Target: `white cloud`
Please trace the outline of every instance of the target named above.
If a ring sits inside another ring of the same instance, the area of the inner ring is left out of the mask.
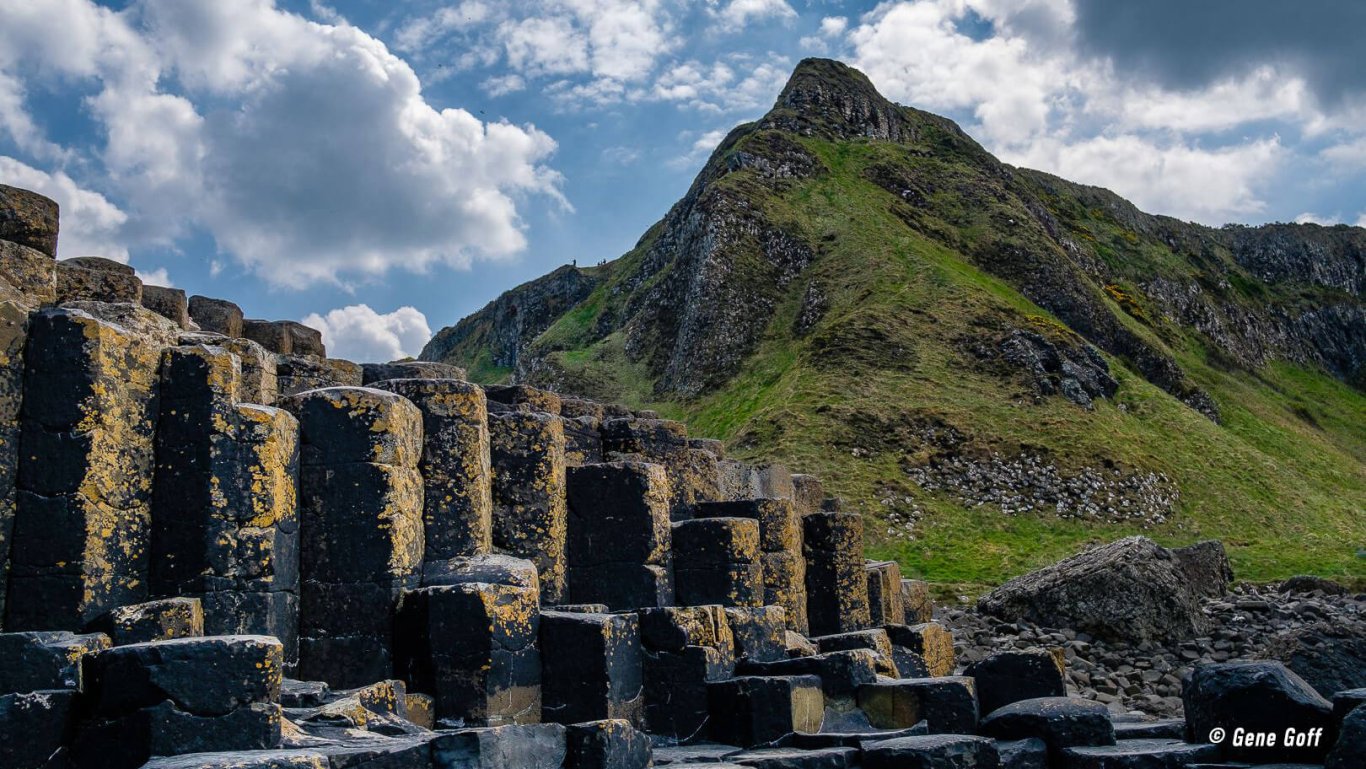
[[[772,19],[790,20],[796,18],[797,12],[784,0],[732,0],[715,14],[723,24],[726,31],[737,32],[751,22]]]
[[[1304,80],[1267,65],[1190,91],[1173,91],[1119,74],[1108,60],[1085,57],[1073,46],[1075,13],[1069,0],[923,0],[882,3],[846,34],[855,51],[854,61],[889,98],[933,111],[966,112],[973,117],[965,128],[1005,161],[1044,169],[1079,181],[1107,186],[1147,209],[1215,224],[1263,213],[1268,187],[1291,153],[1272,130],[1258,125],[1241,137],[1206,135],[1270,121],[1291,122],[1304,132],[1323,131],[1339,124],[1318,112]],[[965,25],[971,13],[990,22],[992,34],[984,37]],[[1323,153],[1326,158],[1351,159],[1356,146],[1347,143]]]
[[[1358,218],[1353,226],[1359,227],[1366,228],[1366,212],[1363,212]]]
[[[729,132],[725,130],[712,130],[701,134],[694,139],[688,152],[669,161],[670,166],[680,169],[692,167],[713,152]],[[688,134],[679,137],[684,140],[692,137]]]
[[[58,203],[60,216],[58,246],[58,257],[99,256],[126,263],[130,260],[128,250],[122,239],[121,232],[128,218],[124,212],[100,193],[81,188],[71,177],[60,171],[50,173],[30,166],[10,157],[0,155],[0,182],[33,191],[51,198]]]
[[[560,176],[543,164],[557,147],[552,138],[530,126],[482,122],[462,109],[436,109],[424,99],[416,73],[381,42],[353,26],[318,23],[276,8],[271,0],[247,0],[231,5],[205,0],[145,0],[119,14],[82,0],[54,0],[38,4],[0,3],[0,74],[22,67],[40,77],[85,79],[100,89],[87,103],[107,134],[101,155],[111,188],[122,191],[129,216],[123,231],[140,242],[168,242],[191,223],[205,227],[224,251],[274,284],[299,287],[322,281],[344,284],[396,268],[420,271],[436,264],[462,266],[477,258],[500,258],[525,246],[517,200],[528,193],[560,200]]]
[[[1259,194],[1259,187],[1273,176],[1286,154],[1278,139],[1274,138],[1215,150],[1207,150],[1183,144],[1159,144],[1132,134],[1064,142],[1047,139],[1035,143],[1022,153],[1006,152],[1002,159],[1018,165],[1047,169],[1070,180],[1114,189],[1144,210],[1199,221],[1220,223],[1244,219],[1263,213],[1266,207]]]
[[[136,275],[144,284],[169,288],[175,288],[174,284],[171,279],[166,268],[161,267],[149,271],[135,270]]]
[[[386,314],[380,314],[364,303],[331,310],[324,315],[313,313],[302,319],[303,324],[320,330],[330,356],[362,362],[384,362],[416,356],[432,334],[425,315],[414,307],[406,306]]]
[[[847,18],[841,17],[826,17],[821,20],[820,31],[822,36],[833,38],[843,35],[846,30],[848,23]]]

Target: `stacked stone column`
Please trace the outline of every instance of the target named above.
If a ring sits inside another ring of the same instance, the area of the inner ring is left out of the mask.
[[[731,502],[700,503],[693,507],[696,518],[716,518],[733,517],[750,518],[758,521],[759,527],[764,590],[763,604],[784,607],[789,630],[804,633],[808,632],[806,584],[806,570],[802,547],[802,524],[791,499],[765,498]]]
[[[424,489],[423,520],[425,540],[425,560],[429,563],[490,552],[492,542],[492,492],[490,446],[486,400],[482,389],[467,382],[445,379],[400,379],[376,382],[375,387],[399,394],[414,403],[422,413],[423,447],[419,466]]]
[[[563,603],[567,596],[567,572],[565,552],[567,528],[565,442],[561,417],[550,413],[516,410],[511,410],[489,415],[491,449],[493,514],[492,541],[496,550],[532,561],[536,565],[541,585],[541,600],[547,604]]]
[[[719,500],[717,457],[712,451],[695,447],[690,443],[685,424],[676,421],[635,417],[620,417],[603,420],[600,427],[603,453],[608,460],[632,458],[664,465],[670,482],[670,515],[674,521],[689,519],[694,503]]]
[[[210,635],[259,634],[276,636],[283,642],[287,661],[293,661],[296,649],[299,570],[299,524],[297,512],[298,424],[288,412],[265,406],[237,403],[241,373],[239,357],[218,346],[197,345],[167,348],[163,354],[156,476],[152,507],[152,593],[198,597],[204,606],[204,628]]]
[[[299,678],[327,681],[337,687],[355,687],[389,677],[393,670],[392,643],[395,603],[403,590],[418,587],[424,550],[422,479],[417,469],[422,445],[422,414],[411,402],[393,393],[358,387],[337,387],[304,392],[285,399],[282,404],[297,416],[301,428],[300,464],[301,586]]]
[[[569,519],[567,544],[569,601],[602,604],[614,610],[671,605],[674,597],[671,568],[671,532],[669,518],[669,484],[664,469],[656,464],[632,463],[593,464],[567,469],[567,492]]]
[[[397,670],[415,690],[434,695],[438,717],[463,720],[466,724],[494,726],[540,722],[542,699],[542,661],[538,638],[541,625],[536,571],[530,562],[498,554],[443,561],[439,583],[405,593],[400,606]]]
[[[863,556],[863,522],[860,514],[843,512],[819,512],[802,517],[805,556],[808,620],[811,634],[817,636],[830,635],[864,629],[870,625],[866,571]]]
[[[78,628],[111,608],[144,600],[147,594],[150,503],[152,487],[159,349],[154,344],[78,310],[52,309],[32,315],[26,352],[17,489],[6,627],[11,630]]]
[[[758,522],[748,518],[725,517],[688,520],[673,524],[673,550],[676,598],[679,604],[685,606],[719,605],[724,606],[762,606],[764,596],[763,569],[760,553],[760,535]]]

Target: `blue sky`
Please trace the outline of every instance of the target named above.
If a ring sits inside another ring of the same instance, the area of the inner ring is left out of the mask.
[[[303,319],[323,328],[334,354],[363,360],[417,353],[428,334],[482,306],[505,289],[575,259],[581,264],[618,257],[678,198],[726,129],[766,112],[797,60],[814,55],[837,57],[864,70],[889,98],[950,116],[1002,159],[1113,189],[1148,210],[1209,223],[1283,221],[1366,224],[1366,73],[1355,37],[1366,25],[1366,4],[1329,0],[1291,4],[1267,0],[1119,3],[1096,0],[910,0],[880,3],[830,0],[468,0],[437,2],[247,0],[0,0],[0,182],[44,191],[63,205],[62,257],[97,254],[130,262],[150,281],[232,299],[254,317]]]

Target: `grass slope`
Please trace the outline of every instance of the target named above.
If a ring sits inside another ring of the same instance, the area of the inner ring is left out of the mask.
[[[1225,541],[1241,579],[1268,580],[1306,572],[1360,582],[1366,572],[1366,396],[1321,372],[1277,362],[1253,373],[1221,365],[1194,333],[1150,320],[1132,285],[1151,271],[1180,274],[1195,268],[1163,245],[1143,241],[1100,211],[1062,193],[1049,199],[1050,208],[1124,279],[1105,291],[1128,327],[1172,353],[1193,380],[1217,400],[1224,422],[1216,425],[1133,373],[1120,360],[1108,359],[1121,388],[1114,398],[1087,411],[1057,396],[1038,401],[1025,385],[973,364],[963,342],[1007,323],[1062,337],[1072,332],[1004,282],[984,272],[947,243],[971,244],[1013,211],[983,210],[956,196],[951,184],[937,194],[932,216],[913,229],[894,212],[889,194],[865,179],[864,170],[876,163],[916,164],[936,179],[974,179],[980,173],[952,156],[929,157],[906,146],[871,142],[800,141],[831,171],[776,192],[739,172],[714,183],[741,185],[775,224],[821,246],[822,252],[780,306],[757,350],[729,385],[694,402],[656,402],[649,370],[627,359],[620,331],[595,342],[593,332],[617,296],[611,279],[543,334],[536,344],[581,392],[650,407],[688,422],[694,434],[722,438],[738,458],[776,458],[823,478],[828,490],[868,513],[869,554],[898,559],[906,573],[969,588],[998,582],[1074,552],[1084,544],[1141,532],[1172,546],[1212,537]],[[957,431],[975,453],[1039,453],[1063,468],[1110,464],[1165,473],[1181,491],[1177,513],[1155,528],[1062,519],[1052,514],[1005,514],[994,506],[967,508],[947,495],[927,493],[908,480],[902,465],[930,452],[921,435],[926,424]],[[802,337],[793,330],[806,288],[813,281],[825,292],[829,309],[816,327]],[[626,275],[649,241],[614,263],[615,274]],[[1274,289],[1246,278],[1248,302]],[[915,509],[921,520],[908,532],[900,522]]]

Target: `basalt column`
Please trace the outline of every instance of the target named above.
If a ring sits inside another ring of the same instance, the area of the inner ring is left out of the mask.
[[[808,617],[811,634],[817,636],[829,635],[863,629],[870,625],[866,571],[863,558],[863,524],[860,514],[840,512],[818,512],[802,518],[805,556]]]
[[[262,634],[280,638],[288,661],[295,659],[299,571],[299,533],[297,509],[298,427],[292,414],[270,407],[236,403],[240,382],[240,361],[236,355],[213,345],[170,347],[163,354],[156,476],[152,508],[152,593],[201,598],[206,632],[211,635]]]
[[[567,596],[565,480],[566,476],[564,431],[560,417],[546,413],[517,410],[491,414],[489,418],[493,480],[493,544],[495,549],[531,561],[536,565],[540,580],[542,602],[548,605],[565,602]]]
[[[802,548],[802,526],[792,500],[778,498],[767,498],[728,502],[701,503],[693,507],[696,518],[732,517],[751,518],[758,521],[764,584],[764,605],[784,606],[788,628],[804,634],[808,631],[805,563]]]
[[[400,591],[418,586],[423,556],[422,481],[417,468],[422,444],[422,415],[412,403],[395,394],[362,387],[337,387],[303,392],[283,400],[283,405],[297,416],[300,426],[300,505],[302,582],[300,615],[299,678],[326,681],[338,688],[359,686],[392,676],[393,613]]]
[[[10,551],[16,503],[16,490],[15,485],[19,460],[20,409],[22,398],[24,347],[26,342],[29,309],[15,302],[0,302],[0,631],[5,629],[5,597],[8,580]]]
[[[147,597],[149,512],[153,472],[156,399],[160,356],[157,345],[78,310],[50,309],[32,315],[26,350],[17,491],[6,627],[10,630],[78,628],[113,607],[141,602]]]
[[[443,379],[399,379],[377,382],[375,387],[402,395],[414,403],[423,414],[423,446],[420,467],[424,488],[423,522],[425,535],[425,561],[432,562],[489,552],[491,545],[492,510],[490,448],[486,400],[481,387],[463,381]]]
[[[614,610],[671,605],[673,598],[668,477],[660,465],[631,462],[587,465],[567,470],[567,491],[569,515],[567,556],[570,600],[576,603],[603,604]]]

